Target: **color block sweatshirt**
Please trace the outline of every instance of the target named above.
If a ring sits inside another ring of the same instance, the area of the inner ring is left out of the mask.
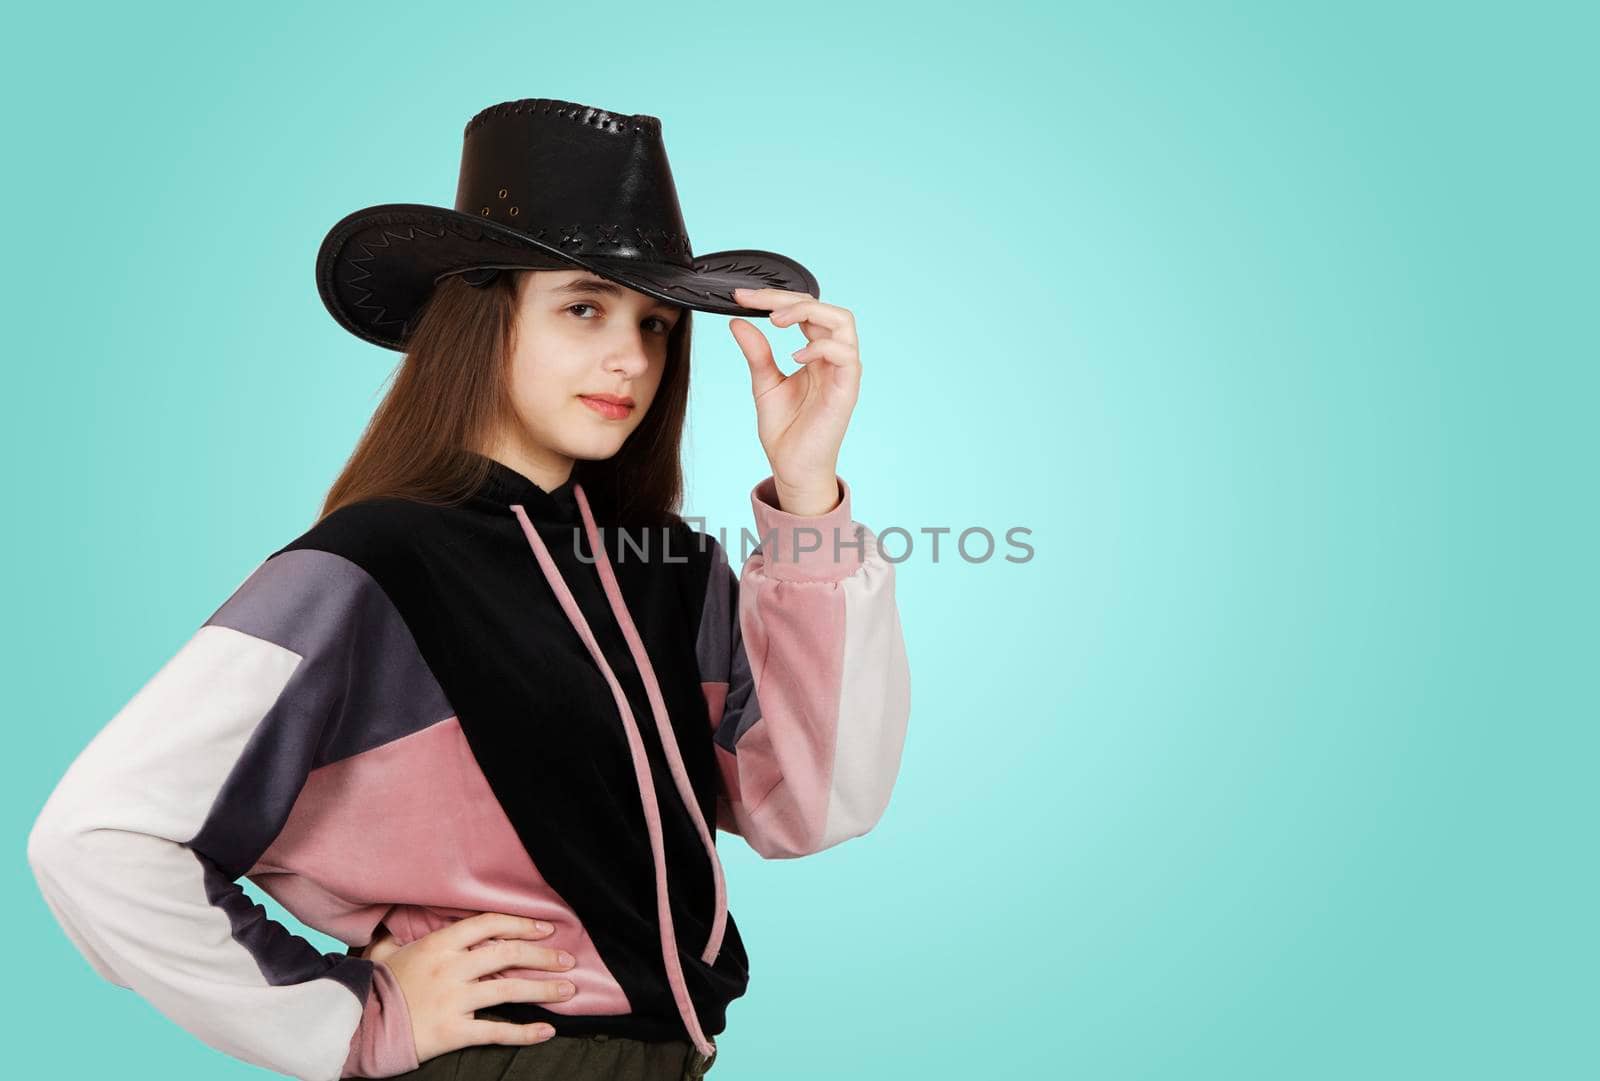
[[[252,1064],[309,1081],[397,1075],[419,1066],[406,1001],[388,965],[357,955],[385,928],[401,946],[464,917],[491,910],[544,919],[557,928],[539,944],[572,952],[578,964],[563,973],[514,966],[486,978],[572,979],[578,990],[568,1001],[492,1006],[521,1022],[549,1021],[558,1034],[689,1040],[708,1054],[730,1001],[747,991],[749,959],[730,911],[716,831],[738,835],[764,858],[802,857],[869,831],[884,813],[898,770],[909,713],[909,673],[890,565],[853,513],[847,483],[834,511],[804,518],[779,509],[770,475],[750,493],[759,542],[736,577],[720,539],[686,524],[619,530],[597,521],[579,483],[548,490],[493,459],[489,479],[457,507],[381,498],[343,506],[266,559],[86,746],[51,793],[28,838],[28,857],[46,903],[73,944],[105,980],[134,990],[205,1043]],[[242,876],[350,952],[325,953],[269,916],[239,885]]]

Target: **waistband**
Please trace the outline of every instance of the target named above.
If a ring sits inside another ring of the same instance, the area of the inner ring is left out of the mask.
[[[553,1025],[558,1035],[585,1036],[602,1035],[654,1043],[689,1041],[682,1020],[651,1014],[566,1014],[553,1011],[540,1003],[508,1001],[479,1009],[474,1015],[480,1018],[510,1021],[523,1024],[542,1022]]]
[[[566,1019],[549,1022],[558,1026],[556,1035],[540,1043],[519,1046],[503,1045],[487,1045],[495,1049],[486,1052],[484,1048],[464,1048],[449,1054],[508,1057],[527,1055],[556,1054],[565,1059],[574,1045],[581,1048],[578,1057],[591,1061],[595,1051],[603,1048],[605,1052],[638,1064],[641,1060],[647,1063],[653,1058],[660,1065],[646,1068],[651,1081],[697,1081],[711,1069],[718,1055],[716,1040],[708,1038],[712,1049],[708,1055],[681,1034],[674,1038],[654,1040],[607,1032],[563,1033],[561,1027]],[[517,1003],[507,1003],[476,1010],[475,1017],[487,1020],[516,1021],[509,1015]],[[466,1081],[472,1077],[472,1065],[463,1062],[454,1076]],[[629,1044],[642,1045],[648,1049],[645,1056],[624,1048]],[[507,1064],[497,1063],[495,1069]]]

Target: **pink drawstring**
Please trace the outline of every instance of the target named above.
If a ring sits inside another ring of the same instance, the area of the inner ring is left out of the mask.
[[[567,616],[601,670],[611,690],[626,731],[647,825],[656,875],[656,889],[662,951],[674,999],[696,1048],[706,1056],[716,1050],[701,1028],[684,978],[671,916],[660,811],[641,734],[624,691],[598,645],[576,601],[521,504],[511,506],[546,577]],[[701,959],[710,964],[720,951],[726,917],[725,885],[721,865],[688,780],[653,669],[622,599],[582,488],[575,484],[574,490],[605,591],[646,686],[656,729],[670,766],[678,792],[689,809],[712,863],[716,898],[716,911],[712,932]]]
[[[666,755],[680,798],[689,810],[712,867],[715,900],[713,925],[701,958],[704,963],[713,965],[718,955],[724,934],[726,918],[726,893],[723,872],[709,828],[703,816],[686,771],[656,676],[640,637],[623,600],[614,572],[603,552],[588,501],[580,486],[575,485],[574,489],[604,589],[645,685],[658,735]]]

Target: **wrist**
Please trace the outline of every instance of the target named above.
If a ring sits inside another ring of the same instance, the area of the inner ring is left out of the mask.
[[[819,481],[807,481],[797,485],[784,483],[774,475],[773,490],[779,509],[798,517],[818,517],[829,513],[839,506],[842,498],[838,475],[834,473]]]

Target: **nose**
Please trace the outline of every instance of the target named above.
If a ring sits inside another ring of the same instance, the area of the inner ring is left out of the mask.
[[[607,369],[629,378],[635,378],[643,375],[647,371],[652,359],[651,350],[648,337],[645,333],[637,331],[631,333],[623,331],[622,339],[608,356]]]

